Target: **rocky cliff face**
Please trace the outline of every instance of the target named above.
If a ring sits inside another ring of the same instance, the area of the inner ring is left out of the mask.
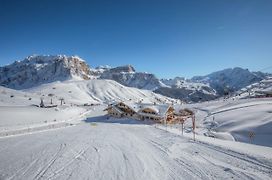
[[[154,90],[158,88],[158,87],[165,86],[163,83],[161,83],[159,79],[153,74],[140,72],[136,72],[134,68],[130,65],[126,65],[128,66],[122,66],[105,70],[101,75],[100,78],[103,79],[109,79],[114,80],[126,86],[139,88],[141,89]]]
[[[22,89],[32,87],[41,84],[56,81],[68,80],[73,78],[78,79],[90,79],[90,69],[88,65],[80,58],[76,56],[66,56],[62,55],[52,56],[37,56],[33,55],[35,56],[30,56],[26,58],[22,61],[17,61],[9,65],[0,68],[0,85],[3,86],[15,89]]]

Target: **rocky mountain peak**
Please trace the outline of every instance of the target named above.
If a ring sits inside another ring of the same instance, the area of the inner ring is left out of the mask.
[[[90,79],[90,67],[86,64],[84,60],[77,56],[72,56],[58,55],[54,56],[50,55],[33,55],[28,57],[21,61],[16,61],[9,65],[0,68],[0,85],[16,89],[22,89],[32,87],[44,83],[56,81],[60,80],[60,81],[74,78],[81,79]]]
[[[110,69],[110,72],[113,73],[123,73],[121,72],[126,73],[134,73],[135,71],[134,67],[131,65],[126,65],[124,66],[120,66],[113,68]]]

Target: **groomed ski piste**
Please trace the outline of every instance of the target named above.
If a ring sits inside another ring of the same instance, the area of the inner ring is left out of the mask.
[[[131,119],[118,119],[107,116],[103,110],[108,102],[119,97],[127,100],[136,101],[140,99],[145,102],[164,101],[172,100],[150,92],[122,86],[112,81],[97,81],[53,83],[21,91],[17,91],[1,87],[0,98],[0,129],[1,133],[0,142],[0,179],[116,179],[120,180],[137,179],[242,179],[272,179],[272,150],[271,145],[272,99],[267,98],[259,99],[240,99],[220,100],[202,103],[176,106],[190,108],[195,111],[197,125],[195,142],[192,137],[190,120],[186,121],[184,134],[182,135],[179,126],[154,124],[149,121],[139,121]],[[44,94],[44,103],[49,104],[48,94],[54,94],[54,103],[59,103],[59,97],[64,97],[66,104],[55,108],[40,108],[32,105],[40,103],[40,97]],[[87,102],[92,102],[96,106],[83,106]],[[247,134],[254,131],[254,136],[250,139]]]

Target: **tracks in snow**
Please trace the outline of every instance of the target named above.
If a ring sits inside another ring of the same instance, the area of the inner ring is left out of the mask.
[[[7,138],[0,140],[0,145],[7,146],[7,150],[0,154],[0,173],[8,172],[10,174],[3,176],[6,179],[17,179],[21,178],[28,179],[133,179],[218,179],[270,179],[272,175],[271,170],[272,161],[260,159],[233,151],[200,142],[193,142],[186,138],[150,126],[137,124],[102,123],[97,122],[97,126],[91,126],[87,123],[57,131],[50,131],[33,135],[14,137],[12,143],[18,146],[11,146]],[[8,158],[8,152],[12,152],[17,154],[17,159]],[[1,162],[8,162],[15,169],[9,169]],[[31,160],[24,159],[33,155]],[[26,151],[17,151],[22,148]],[[29,166],[22,166],[28,163],[29,161]],[[33,144],[29,147],[27,144]]]
[[[43,167],[34,178],[35,179],[39,179],[43,178],[43,177],[48,170],[60,156],[61,155],[63,150],[66,145],[67,144],[61,144],[59,149],[56,153],[48,163],[48,164]]]

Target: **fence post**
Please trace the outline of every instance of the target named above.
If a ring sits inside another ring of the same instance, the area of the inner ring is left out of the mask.
[[[166,116],[164,119],[164,122],[166,130],[167,132],[167,125]]]
[[[252,131],[250,131],[248,135],[249,135],[249,140],[251,144],[252,144],[254,136],[255,136],[255,133]]]
[[[183,136],[184,127],[183,127],[184,125],[184,121],[182,121],[182,134]]]
[[[195,142],[195,126],[196,128],[195,121],[195,115],[193,113],[192,117],[193,129],[193,138]]]

